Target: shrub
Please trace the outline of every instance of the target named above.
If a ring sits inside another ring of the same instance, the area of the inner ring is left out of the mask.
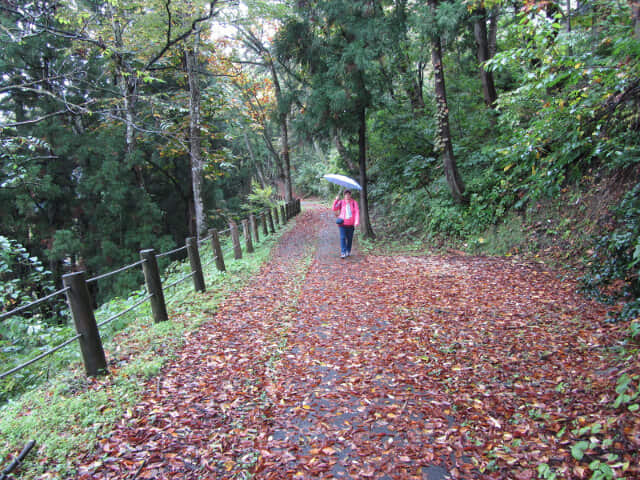
[[[590,273],[582,278],[585,290],[600,299],[611,302],[621,299],[627,302],[619,318],[629,319],[640,315],[640,281],[639,277],[640,269],[640,182],[625,195],[620,203],[613,212],[614,220],[607,234],[596,240],[594,251],[590,259]]]

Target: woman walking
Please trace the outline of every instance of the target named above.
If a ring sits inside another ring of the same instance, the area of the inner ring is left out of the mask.
[[[338,224],[340,232],[341,256],[343,259],[351,255],[352,242],[355,227],[359,225],[359,209],[357,201],[351,199],[351,190],[345,190],[343,199],[341,201],[338,195],[333,202],[332,210],[339,212],[336,222]]]

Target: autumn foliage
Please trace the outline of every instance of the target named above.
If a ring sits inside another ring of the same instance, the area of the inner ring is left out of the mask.
[[[637,357],[621,361],[615,349],[624,339],[623,327],[606,321],[607,309],[576,294],[576,283],[540,266],[507,259],[461,256],[416,257],[357,255],[342,261],[337,254],[337,233],[327,209],[314,207],[303,212],[293,230],[285,234],[272,260],[247,288],[227,300],[204,327],[192,334],[180,355],[155,379],[149,381],[144,399],[80,463],[80,479],[135,478],[254,478],[497,478],[531,479],[556,474],[562,478],[590,478],[592,466],[605,465],[626,479],[639,477],[640,417],[616,399],[616,381],[625,373],[629,378],[640,373]]]

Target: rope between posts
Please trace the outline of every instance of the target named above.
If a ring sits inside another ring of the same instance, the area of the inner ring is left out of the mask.
[[[195,274],[195,272],[192,272],[178,280],[166,286],[166,288],[169,288],[174,286],[184,281]]]
[[[98,328],[116,319],[132,310],[141,304],[145,302],[153,296],[153,294],[150,294],[145,297],[130,307],[97,324]]]
[[[66,293],[71,288],[66,287],[46,296],[36,300],[35,301],[17,308],[9,312],[3,313],[0,317],[0,321],[2,321],[9,317],[14,315],[24,310],[28,309],[41,303],[49,299],[62,293]]]
[[[229,228],[221,231],[217,233],[220,235],[222,235],[231,231],[231,228]]]
[[[0,375],[0,380],[32,364],[45,357],[54,353],[80,338],[83,334],[78,334],[73,337],[59,345],[41,354],[26,362],[21,365],[17,366],[10,370],[1,374]]]
[[[212,264],[216,261],[217,257],[214,256],[214,258],[208,262],[201,266],[206,267]]]
[[[198,241],[198,245],[202,245],[205,242],[211,240],[212,237],[211,236],[207,236]]]
[[[146,262],[147,261],[143,259],[136,262],[130,265],[128,265],[114,271],[103,274],[92,278],[86,281],[87,284],[95,281],[110,277],[111,276],[115,274],[120,273],[131,268],[138,266]]]
[[[171,255],[172,254],[178,252],[187,248],[186,245],[182,247],[181,247],[162,253],[156,255],[156,258],[160,258]]]

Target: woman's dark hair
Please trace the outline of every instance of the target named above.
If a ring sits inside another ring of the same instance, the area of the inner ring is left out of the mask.
[[[344,194],[348,194],[347,193],[351,195],[351,191],[347,189],[347,190],[344,191]]]

